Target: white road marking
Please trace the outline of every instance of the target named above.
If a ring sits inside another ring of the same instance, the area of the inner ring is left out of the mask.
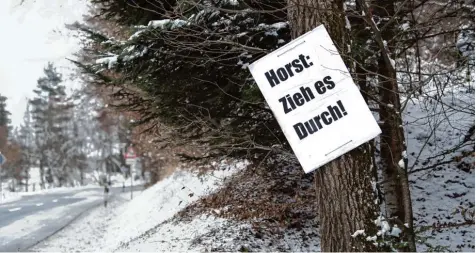
[[[42,206],[43,204],[44,203],[40,203],[36,204],[36,206]]]
[[[9,212],[12,212],[17,211],[23,209],[20,207],[16,208],[9,209]]]
[[[55,199],[51,202],[57,202],[58,200],[59,199]]]

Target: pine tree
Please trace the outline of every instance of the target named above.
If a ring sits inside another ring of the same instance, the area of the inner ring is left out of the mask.
[[[10,117],[11,113],[6,109],[6,104],[7,98],[3,96],[0,93],[0,152],[4,149],[7,143],[9,135],[9,133],[11,129],[10,123],[11,123]]]
[[[218,156],[224,154],[241,156],[253,154],[252,158],[258,160],[269,155],[274,156],[286,156],[291,164],[297,162],[275,118],[265,103],[260,91],[250,76],[246,65],[291,40],[286,15],[282,8],[286,5],[286,1],[264,1],[249,3],[245,1],[212,1],[205,3],[190,3],[186,1],[178,1],[165,17],[159,20],[153,20],[146,26],[136,26],[133,36],[122,42],[90,29],[84,25],[75,25],[81,30],[86,31],[92,41],[96,42],[89,52],[94,52],[88,59],[106,56],[89,65],[76,62],[87,73],[95,78],[93,83],[99,86],[113,86],[119,88],[111,97],[116,101],[115,106],[133,111],[141,116],[135,125],[151,125],[150,129],[159,122],[171,128],[169,132],[176,140],[194,140],[199,145],[208,145],[213,151],[207,157]],[[110,7],[105,13],[116,13],[119,17],[122,12]],[[164,9],[158,8],[154,11],[162,13]],[[121,75],[109,75],[112,71]]]
[[[44,71],[45,76],[38,79],[37,89],[34,90],[36,97],[30,101],[32,106],[33,126],[35,130],[36,145],[38,157],[40,165],[40,172],[42,179],[45,178],[48,183],[61,186],[65,184],[67,179],[69,149],[71,148],[71,143],[68,138],[69,133],[68,126],[70,119],[72,106],[66,95],[65,88],[62,84],[62,76],[56,70],[52,63],[48,63]]]
[[[24,177],[25,181],[25,191],[28,192],[29,188],[30,169],[34,164],[34,156],[33,152],[35,148],[34,144],[35,144],[34,140],[35,136],[34,137],[34,131],[31,120],[30,104],[27,104],[27,108],[24,114],[23,124],[21,124],[18,132],[17,141],[20,145],[22,153],[22,173]]]

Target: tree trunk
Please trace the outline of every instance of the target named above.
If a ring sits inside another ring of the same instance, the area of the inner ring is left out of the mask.
[[[376,234],[377,230],[373,222],[377,216],[378,208],[374,203],[374,195],[372,187],[373,176],[372,175],[372,159],[369,158],[370,152],[370,144],[364,144],[358,148],[344,155],[318,170],[315,174],[315,180],[318,203],[318,208],[321,242],[321,251],[326,252],[348,252],[377,251],[376,247],[364,239],[366,237],[352,237],[351,235],[360,230],[364,230],[367,235]]]
[[[25,180],[26,182],[25,187],[25,191],[28,192],[29,184],[29,171],[30,169],[28,168],[26,171],[26,180]],[[29,167],[29,165],[27,166]]]
[[[374,179],[372,165],[373,155],[369,144],[367,143],[340,157],[319,169],[315,173],[315,178],[318,212],[320,223],[321,251],[332,252],[378,251],[377,247],[363,237],[352,237],[357,230],[364,230],[367,235],[375,234],[377,230],[373,221],[377,218],[378,206],[374,201],[374,194],[372,184]],[[323,1],[309,0],[289,0],[288,16],[291,24],[292,38],[295,38],[319,25],[324,24],[339,51],[347,53],[347,32],[345,28],[345,13],[343,7],[343,1],[338,1],[327,0]]]
[[[80,185],[83,186],[84,184],[84,170],[82,166],[84,165],[80,165]]]
[[[40,170],[40,189],[45,189],[44,174],[45,174],[44,171],[44,161],[43,154],[40,160],[40,166],[39,164]]]
[[[405,232],[408,245],[402,249],[406,251],[415,251],[415,241],[413,233],[413,221],[412,206],[407,173],[407,162],[404,153],[406,149],[401,112],[401,106],[395,66],[389,63],[385,59],[385,53],[392,59],[394,54],[395,29],[395,25],[387,25],[389,21],[394,22],[395,17],[394,0],[382,0],[374,3],[372,10],[374,15],[378,16],[381,20],[380,27],[386,26],[386,29],[380,29],[382,42],[389,47],[386,49],[379,48],[380,54],[378,61],[378,70],[380,105],[380,119],[383,123],[381,127],[382,132],[380,145],[382,166],[383,184],[387,216],[398,219],[400,224],[404,223],[408,225],[408,229],[401,227]]]

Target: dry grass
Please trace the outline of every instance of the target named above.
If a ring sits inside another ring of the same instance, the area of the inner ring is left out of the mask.
[[[200,213],[211,212],[220,217],[241,221],[246,221],[250,222],[261,229],[265,227],[269,229],[293,228],[298,230],[302,227],[311,224],[315,224],[316,211],[315,206],[315,194],[312,182],[312,174],[306,175],[300,168],[285,168],[265,169],[255,168],[251,167],[237,174],[230,179],[221,190],[204,198],[188,207],[179,214],[182,216],[194,216]]]

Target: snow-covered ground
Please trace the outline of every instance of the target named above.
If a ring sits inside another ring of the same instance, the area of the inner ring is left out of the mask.
[[[58,251],[63,252],[92,251],[96,251],[96,246],[104,244],[104,238],[107,233],[107,225],[113,217],[117,216],[117,214],[121,209],[123,204],[129,200],[129,193],[123,193],[110,200],[107,208],[100,206],[94,209],[89,213],[77,219],[72,224],[53,236],[30,249],[32,251]]]
[[[196,173],[184,170],[179,170],[134,198],[132,201],[116,200],[107,209],[98,208],[32,250],[38,251],[238,251],[320,251],[319,232],[313,207],[312,180],[299,169],[285,168],[274,171],[263,171],[260,175],[243,168],[245,164],[236,164],[229,166],[222,164],[223,170],[212,171],[198,177]],[[404,114],[404,125],[408,147],[411,187],[416,230],[419,238],[418,251],[427,251],[430,246],[439,251],[474,251],[474,223],[466,222],[460,208],[474,211],[475,186],[474,161],[474,135],[467,137],[467,131],[474,122],[474,94],[461,91],[457,96],[445,96],[440,103],[433,103],[427,99],[415,100],[408,104]]]
[[[149,231],[154,230],[158,225],[167,221],[189,204],[219,188],[225,181],[229,177],[246,166],[246,163],[241,162],[230,165],[222,164],[221,169],[216,171],[211,171],[199,176],[194,172],[179,170],[167,178],[151,187],[127,203],[120,199],[115,200],[108,208],[106,213],[103,208],[98,208],[89,215],[76,221],[59,234],[52,237],[46,241],[33,248],[34,251],[112,251],[124,246],[127,242],[136,240]],[[179,230],[175,236],[184,235]],[[102,231],[99,236],[97,231]]]
[[[462,208],[467,209],[466,215],[474,210],[475,191],[474,150],[474,133],[468,136],[468,129],[475,124],[474,113],[475,98],[474,93],[468,93],[466,88],[454,89],[454,93],[443,96],[439,102],[430,97],[424,100],[409,102],[404,113],[404,120],[408,152],[413,211],[416,220],[415,225],[418,231],[422,231],[417,235],[427,238],[426,242],[422,239],[418,249],[424,251],[428,250],[428,245],[435,247],[440,246],[439,251],[474,251],[475,241],[474,222],[466,222],[461,213]],[[436,227],[426,231],[424,231],[432,226]]]

